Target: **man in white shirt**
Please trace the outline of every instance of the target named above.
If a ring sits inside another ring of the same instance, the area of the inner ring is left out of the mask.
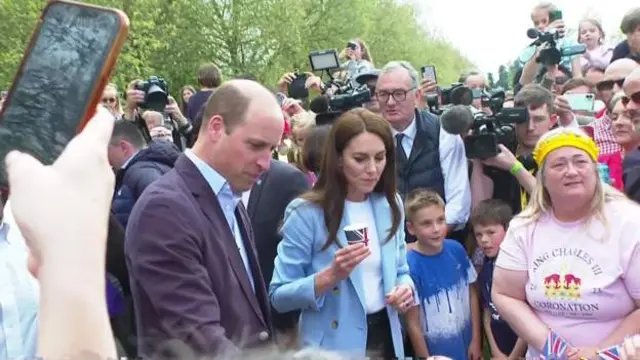
[[[398,178],[398,191],[404,196],[415,188],[427,188],[436,191],[446,202],[445,213],[450,239],[455,231],[463,229],[468,219],[471,206],[471,195],[468,174],[468,167],[463,142],[460,136],[450,134],[440,128],[440,122],[436,115],[415,109],[416,99],[422,95],[418,85],[418,73],[407,61],[394,61],[385,65],[379,76],[376,88],[376,97],[383,115],[390,125],[397,144],[396,154]]]
[[[39,289],[36,281],[29,272],[27,264],[28,254],[28,248],[13,218],[8,203],[4,206],[2,196],[0,196],[0,360],[6,360],[20,358],[33,358],[36,354],[39,299]]]

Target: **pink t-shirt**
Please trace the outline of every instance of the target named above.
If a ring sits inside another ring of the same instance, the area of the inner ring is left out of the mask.
[[[640,207],[629,201],[621,200],[605,204],[606,226],[594,217],[590,222],[563,223],[546,213],[538,221],[523,225],[522,218],[515,218],[510,225],[496,262],[497,267],[517,271],[527,271],[529,276],[526,286],[527,301],[543,322],[574,346],[596,346],[609,335],[634,308],[634,299],[640,299]],[[529,349],[528,356],[539,356],[538,349]]]

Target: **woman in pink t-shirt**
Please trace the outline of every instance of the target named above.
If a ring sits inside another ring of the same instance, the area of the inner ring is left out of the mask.
[[[640,207],[630,201],[621,193],[599,180],[596,164],[598,149],[592,139],[578,129],[560,128],[549,132],[540,139],[533,154],[539,168],[537,183],[528,206],[511,222],[495,266],[492,297],[499,313],[529,345],[528,357],[538,357],[552,329],[570,344],[567,354],[570,359],[597,359],[597,350],[622,343],[626,335],[637,332],[640,321],[640,234],[638,227]]]

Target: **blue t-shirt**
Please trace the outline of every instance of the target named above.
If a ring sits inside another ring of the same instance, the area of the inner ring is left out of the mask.
[[[513,350],[517,341],[518,337],[510,327],[508,323],[501,318],[491,299],[491,293],[493,273],[496,259],[486,258],[478,276],[478,283],[480,290],[480,296],[482,308],[489,310],[491,318],[490,325],[491,331],[495,340],[496,344],[502,353],[508,356]]]
[[[445,239],[442,252],[435,255],[425,255],[414,250],[409,251],[407,258],[411,276],[415,284],[420,300],[422,308],[423,324],[427,345],[430,355],[446,356],[455,359],[468,359],[468,351],[472,338],[472,330],[469,286],[476,281],[476,273],[462,245],[458,241]]]

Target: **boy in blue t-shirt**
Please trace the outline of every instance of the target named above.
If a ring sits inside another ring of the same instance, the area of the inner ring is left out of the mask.
[[[416,357],[445,356],[455,359],[464,359],[479,360],[482,356],[481,321],[477,291],[472,284],[476,281],[476,272],[461,244],[454,240],[445,239],[447,228],[444,209],[444,201],[436,192],[420,189],[410,192],[405,204],[405,211],[408,232],[416,237],[417,241],[407,255],[410,272],[418,293],[421,306],[410,309],[407,313],[407,334],[413,346]]]
[[[482,250],[485,257],[483,265],[478,275],[478,284],[483,312],[483,326],[491,352],[491,358],[504,359],[502,358],[517,359],[524,357],[527,349],[527,344],[517,336],[506,321],[502,320],[491,300],[492,279],[495,260],[499,252],[500,245],[504,239],[506,230],[513,215],[512,210],[509,205],[498,199],[489,199],[481,202],[472,210],[471,223],[478,248]]]

